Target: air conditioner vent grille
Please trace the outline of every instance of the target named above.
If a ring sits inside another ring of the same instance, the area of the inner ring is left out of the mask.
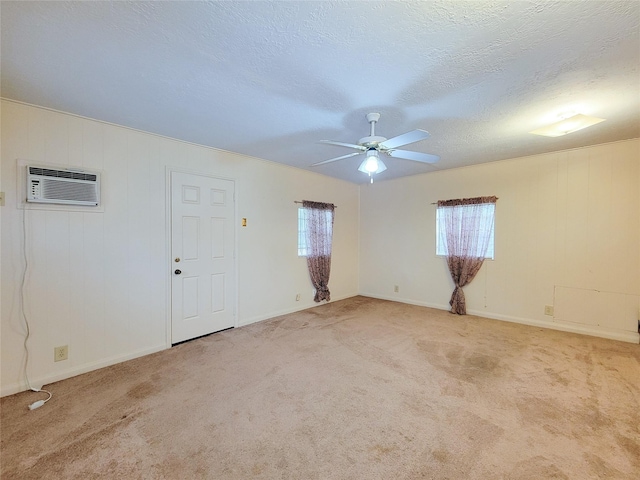
[[[51,199],[63,199],[67,201],[72,201],[89,202],[96,205],[98,201],[96,189],[93,184],[77,183],[73,183],[46,179],[42,184],[44,198]]]
[[[37,167],[29,167],[29,174],[34,175],[38,175],[47,177],[66,178],[70,179],[92,181],[96,182],[97,176],[94,174],[81,172],[77,172],[65,170],[59,170],[49,169]]]

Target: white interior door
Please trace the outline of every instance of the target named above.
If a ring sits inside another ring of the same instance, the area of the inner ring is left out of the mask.
[[[236,283],[235,279],[234,242],[235,211],[234,202],[234,182],[210,177],[177,172],[171,172],[172,281],[171,286],[171,343],[173,344],[235,326]]]

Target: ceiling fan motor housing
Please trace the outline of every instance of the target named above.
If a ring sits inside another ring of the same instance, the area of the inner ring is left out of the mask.
[[[388,139],[386,137],[378,136],[368,136],[360,139],[358,143],[363,146],[369,148],[376,148],[378,144],[382,143],[383,142]]]

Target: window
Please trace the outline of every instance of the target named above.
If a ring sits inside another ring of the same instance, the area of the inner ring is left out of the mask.
[[[462,219],[472,217],[477,221],[478,229],[481,237],[477,243],[477,250],[475,253],[471,252],[470,256],[483,257],[482,252],[488,236],[488,247],[483,258],[494,259],[494,229],[495,203],[484,203],[472,205],[438,206],[436,210],[436,255],[447,256],[447,250],[446,233],[447,223],[444,219],[448,218],[452,229],[460,234],[456,237],[465,238],[462,234]]]
[[[301,207],[298,210],[298,256],[303,256],[305,257],[309,255],[309,248],[307,245],[307,240],[308,236],[307,231],[307,218],[312,209]],[[329,210],[322,211],[326,217],[326,225],[328,238],[331,238],[332,234],[332,218],[333,212]],[[329,243],[326,248],[330,250],[322,253],[328,255],[331,253],[330,248],[330,244]]]

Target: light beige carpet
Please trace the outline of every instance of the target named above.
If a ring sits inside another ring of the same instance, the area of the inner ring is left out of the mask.
[[[139,478],[144,479],[516,479],[637,479],[640,471],[640,346],[467,316],[461,317],[437,310],[360,297],[356,297],[192,341],[169,350],[49,385],[55,396],[45,407],[29,412],[27,405],[42,395],[26,392],[1,399],[1,469],[3,479]]]

